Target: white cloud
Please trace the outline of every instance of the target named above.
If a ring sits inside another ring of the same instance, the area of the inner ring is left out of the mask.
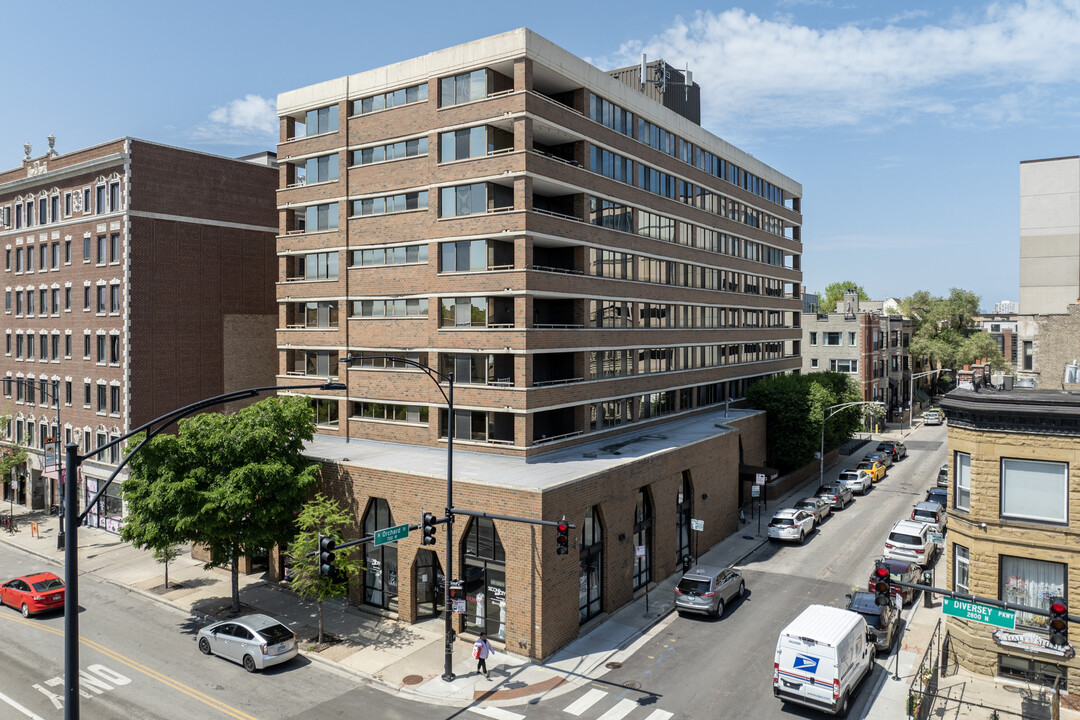
[[[275,101],[251,93],[241,98],[235,99],[223,106],[213,109],[209,114],[207,120],[195,127],[190,134],[193,141],[212,144],[232,144],[241,145],[268,142],[272,144],[277,141],[278,125]]]
[[[644,50],[652,60],[660,57],[681,68],[688,60],[696,81],[703,86],[703,114],[711,125],[736,124],[742,128],[819,127],[843,125],[877,128],[932,115],[957,124],[977,124],[982,116],[993,124],[1019,121],[1055,110],[1072,91],[1031,93],[1031,86],[1073,85],[1080,69],[1080,0],[1030,0],[988,5],[978,17],[955,15],[944,23],[902,26],[880,21],[871,26],[815,27],[799,23],[786,14],[766,19],[739,8],[718,12],[702,11],[688,20],[681,18],[647,41],[625,43],[605,65],[615,67],[635,64]],[[1016,97],[1041,101],[1041,107],[1019,108]]]

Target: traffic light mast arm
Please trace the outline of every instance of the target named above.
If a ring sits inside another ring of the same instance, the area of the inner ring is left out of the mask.
[[[1042,616],[1050,617],[1050,610],[1039,608],[999,600],[950,591],[925,585],[890,579],[889,583],[902,587],[916,589],[941,595],[1008,610],[1014,610]],[[1067,615],[1070,622],[1080,623],[1080,617],[1073,615]]]
[[[577,525],[564,521],[552,521],[540,520],[515,516],[509,516],[454,508],[450,511],[454,515],[461,515],[473,517],[479,517],[497,520],[502,520],[518,522],[535,525],[558,527],[561,523],[571,529],[576,529]]]

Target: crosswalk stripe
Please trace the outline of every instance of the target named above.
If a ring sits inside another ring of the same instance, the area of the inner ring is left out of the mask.
[[[602,715],[598,720],[620,720],[630,713],[640,705],[635,700],[623,699],[612,708]]]
[[[594,704],[607,695],[608,693],[598,689],[592,689],[564,709],[563,711],[575,716],[580,716]]]
[[[645,720],[668,720],[673,717],[673,713],[666,711],[658,709],[651,713]]]
[[[482,706],[478,707],[469,707],[468,711],[497,720],[524,720],[526,716],[499,708],[490,706]]]

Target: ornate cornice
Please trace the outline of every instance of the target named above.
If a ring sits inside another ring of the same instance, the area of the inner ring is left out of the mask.
[[[1062,436],[1080,436],[1080,392],[1015,389],[1010,391],[1003,391],[985,388],[978,391],[958,389],[946,394],[941,403],[950,426],[974,430]]]

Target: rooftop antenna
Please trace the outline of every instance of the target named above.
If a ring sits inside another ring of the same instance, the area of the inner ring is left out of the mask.
[[[640,89],[643,93],[647,81],[651,83],[662,95],[666,92],[668,83],[667,65],[661,57],[657,62],[653,79],[648,81],[648,65],[646,53],[642,53],[639,72],[640,84]],[[693,85],[693,75],[689,68],[690,63],[686,62],[684,82],[671,82],[672,85],[680,85],[684,87],[685,99],[689,101],[690,90]]]

